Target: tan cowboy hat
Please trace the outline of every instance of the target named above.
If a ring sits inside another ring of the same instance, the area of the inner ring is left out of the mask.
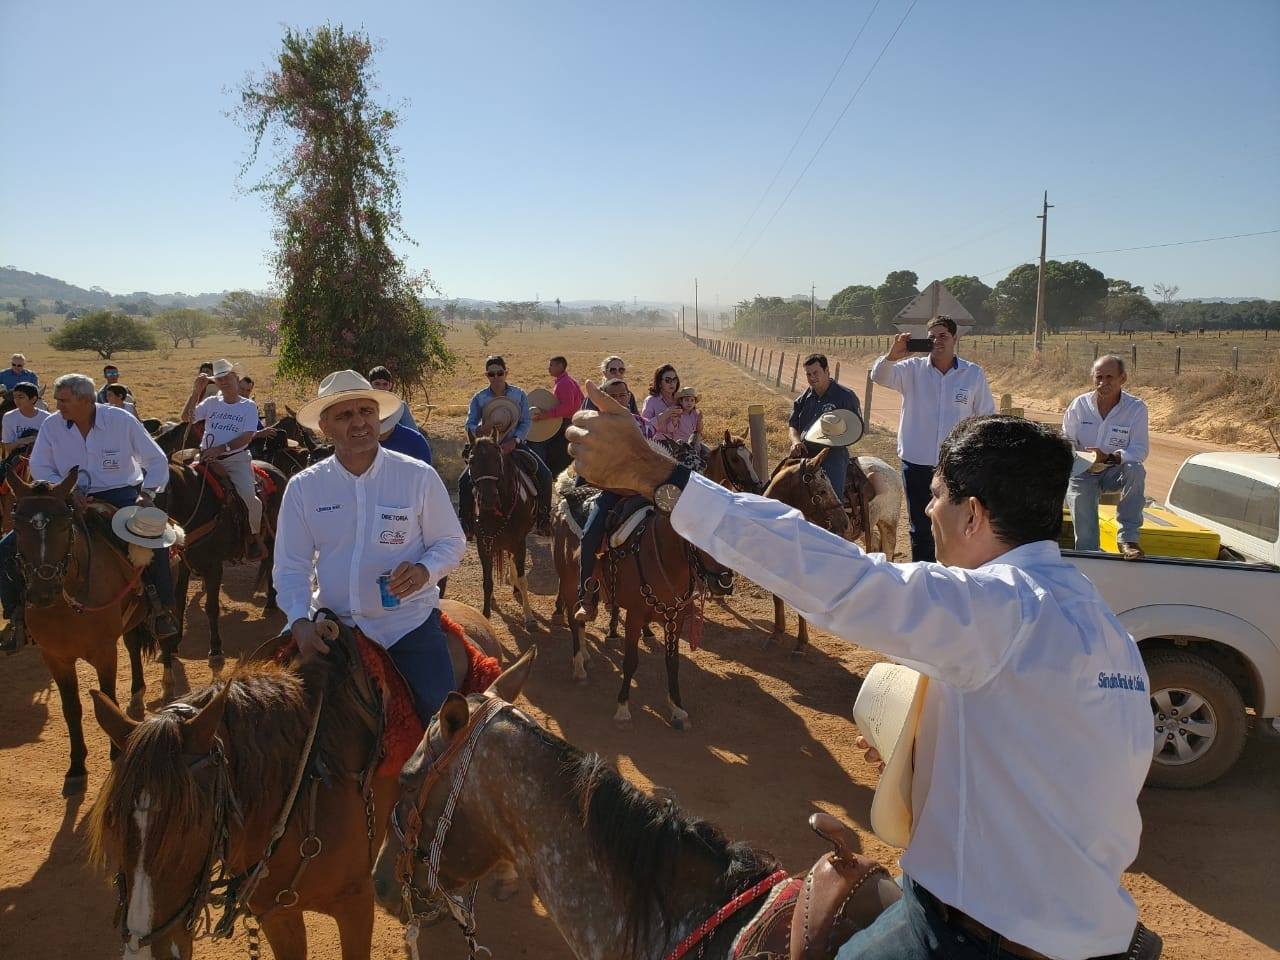
[[[161,509],[154,507],[129,506],[118,510],[112,517],[111,526],[116,536],[127,542],[154,549],[165,548],[173,545],[177,539],[177,531],[169,525],[167,514]]]
[[[296,418],[301,425],[312,430],[320,430],[319,419],[324,410],[337,403],[358,398],[370,398],[378,403],[380,420],[397,412],[403,402],[391,392],[374,389],[365,378],[356,371],[348,369],[332,373],[321,382],[317,392],[317,398],[307,403],[297,411]]]
[[[864,432],[864,424],[860,416],[852,411],[841,409],[834,409],[822,414],[808,429],[804,435],[804,440],[821,446],[836,447],[847,447],[860,440]]]
[[[496,427],[500,432],[500,437],[504,439],[514,431],[520,420],[520,408],[514,401],[504,396],[491,398],[484,406],[481,417],[480,432],[487,433]]]
[[[886,766],[879,779],[871,806],[870,819],[873,832],[887,843],[900,848],[908,847],[912,831],[912,812],[913,748],[928,678],[902,664],[878,663],[871,668],[863,682],[854,706],[853,716],[859,732],[880,755]]]
[[[549,418],[541,420],[534,420],[526,439],[530,442],[541,442],[549,439],[555,435],[563,423],[563,418]],[[544,388],[536,388],[528,393],[527,398],[532,411],[548,411],[558,406],[558,400],[552,392]]]
[[[698,391],[692,387],[683,387],[675,393],[675,398],[677,401],[685,397],[692,397],[698,400],[699,396]]]
[[[400,402],[395,410],[391,415],[380,417],[380,425],[379,432],[380,436],[391,430],[401,419],[404,403]]]

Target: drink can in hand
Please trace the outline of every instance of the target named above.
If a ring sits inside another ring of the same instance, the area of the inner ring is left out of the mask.
[[[392,593],[390,587],[391,571],[387,571],[377,578],[381,600],[381,604],[384,609],[392,609],[400,606],[400,599]]]

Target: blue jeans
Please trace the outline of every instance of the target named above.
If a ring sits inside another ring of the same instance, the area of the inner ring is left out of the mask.
[[[580,601],[586,598],[586,585],[593,572],[597,554],[604,536],[608,515],[624,497],[620,494],[603,489],[593,502],[591,509],[584,527],[581,541],[579,597]]]
[[[844,488],[847,474],[849,459],[849,449],[845,447],[824,447],[820,445],[806,442],[805,445],[810,457],[815,456],[823,450],[828,448],[829,452],[823,462],[822,467],[830,482],[837,499],[843,503],[844,497]]]
[[[447,636],[442,626],[439,608],[435,609],[424,622],[399,639],[396,643],[387,649],[392,660],[409,685],[419,717],[426,723],[439,709],[449,693],[455,690],[452,662],[449,653]]]
[[[913,562],[932,562],[936,560],[934,540],[930,521],[925,511],[932,497],[930,486],[936,467],[913,464],[902,460],[902,475],[908,508]]]
[[[1098,509],[1101,493],[1120,491],[1121,497],[1117,510],[1118,542],[1138,544],[1145,500],[1145,466],[1139,462],[1128,462],[1111,466],[1097,474],[1086,473],[1070,480],[1067,495],[1067,502],[1072,518],[1076,549],[1098,551],[1100,546]]]
[[[903,898],[885,910],[872,924],[856,934],[841,947],[835,960],[1003,960],[1015,956],[1000,948],[1000,939],[997,935],[987,942],[977,941],[971,936],[946,924],[938,900],[904,875],[901,879]]]
[[[6,618],[11,618],[21,600],[21,585],[16,563],[17,544],[14,532],[10,531],[0,541],[0,605]],[[152,561],[143,578],[145,582],[155,586],[160,601],[171,608],[175,602],[168,548],[161,548],[153,551]],[[139,487],[122,487],[91,494],[90,498],[121,508],[134,505],[139,491]]]

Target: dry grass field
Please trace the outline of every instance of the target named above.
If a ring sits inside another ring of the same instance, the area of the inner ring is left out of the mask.
[[[631,730],[616,729],[611,720],[622,651],[591,629],[590,682],[576,686],[570,678],[567,630],[550,624],[555,579],[546,542],[533,538],[530,582],[539,629],[526,632],[509,593],[500,589],[494,623],[509,657],[537,642],[541,655],[522,704],[551,730],[584,749],[599,752],[642,786],[673,793],[686,808],[777,854],[790,869],[806,868],[823,848],[804,823],[816,808],[845,817],[856,826],[862,851],[889,863],[896,855],[866,829],[875,776],[854,748],[850,709],[866,670],[878,659],[871,636],[862,647],[816,632],[804,658],[764,644],[772,602],[755,586],[741,583],[726,605],[708,604],[704,646],[685,655],[680,678],[693,729],[675,732],[660,717],[665,692],[661,659],[654,647],[642,644]],[[0,662],[0,953],[5,957],[118,958],[121,944],[111,925],[112,893],[108,882],[84,860],[85,817],[108,768],[106,740],[88,717],[90,784],[86,801],[68,803],[57,797],[66,760],[66,727],[46,669],[32,649]],[[1146,922],[1166,936],[1166,957],[1241,960],[1273,955],[1280,942],[1280,915],[1272,905],[1270,869],[1276,857],[1275,800],[1280,783],[1280,749],[1253,737],[1239,765],[1208,789],[1178,793],[1145,791],[1140,800],[1145,825],[1141,853],[1124,880]],[[701,393],[708,434],[745,431],[748,403],[766,404],[772,454],[782,452],[791,394],[759,384],[739,368],[695,348],[672,333],[572,328],[521,334],[506,330],[486,350],[467,327],[450,336],[461,360],[456,371],[433,386],[429,421],[425,398],[414,399],[448,482],[456,475],[467,398],[482,382],[482,360],[491,351],[507,357],[513,382],[527,388],[547,384],[546,357],[563,352],[576,376],[592,375],[606,353],[624,356],[633,390],[641,397],[656,365],[669,359]],[[116,357],[145,415],[172,416],[182,406],[198,361],[223,355],[242,361],[259,382],[258,399],[293,403],[310,391],[272,378],[269,361],[238,340],[214,338],[170,354]],[[513,901],[498,904],[482,893],[478,904],[480,940],[499,958],[560,958],[567,953],[537,897],[524,884]],[[265,620],[247,568],[234,568],[229,574],[222,631],[230,654],[244,653],[282,626],[279,615]],[[39,334],[23,343],[6,336],[6,348],[22,349],[45,381],[66,370],[101,371],[100,360],[52,353]],[[204,658],[208,636],[194,593],[183,651],[186,680],[196,686],[209,680]],[[471,550],[450,584],[450,595],[474,604],[479,598],[479,570]],[[429,931],[423,956],[463,956],[464,945],[451,925]],[[375,957],[401,957],[399,925],[381,915],[375,923]],[[333,923],[312,916],[313,958],[337,957]],[[893,462],[893,435],[876,428],[860,447]],[[199,957],[243,958],[242,935],[231,943],[199,944]],[[159,667],[147,666],[150,697],[159,696]]]

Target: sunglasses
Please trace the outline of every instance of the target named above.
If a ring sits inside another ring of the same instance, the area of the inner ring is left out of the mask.
[[[506,374],[506,370],[487,370],[485,375],[489,378],[495,378]]]
[[[118,371],[109,371],[104,374],[108,378],[118,378],[119,376]]]
[[[609,374],[613,374],[620,375],[625,373],[625,367],[610,367],[605,370]]]
[[[679,383],[679,378],[674,376],[662,376],[662,382],[667,383]]]
[[[24,369],[24,364],[18,363],[12,363],[11,366],[16,369]]]

